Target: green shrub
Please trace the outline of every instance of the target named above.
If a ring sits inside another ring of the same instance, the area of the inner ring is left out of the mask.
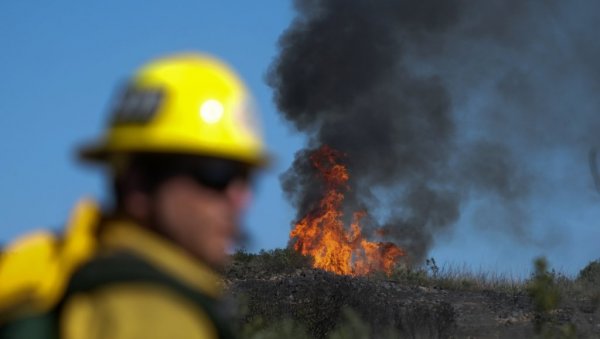
[[[262,249],[254,259],[254,264],[259,267],[269,271],[269,272],[286,273],[292,272],[298,269],[311,267],[312,263],[311,258],[303,255],[290,248],[285,248],[281,249],[277,249],[266,251]]]
[[[240,249],[234,253],[232,257],[232,261],[236,263],[245,264],[249,263],[255,256],[254,254],[248,252],[244,249]]]
[[[430,279],[428,275],[427,271],[421,268],[415,268],[407,266],[401,266],[396,269],[388,276],[382,278],[404,283],[411,285],[416,285],[418,286],[429,285]]]
[[[547,314],[558,306],[558,304],[560,297],[558,289],[555,282],[555,272],[548,272],[547,265],[548,267],[547,261],[543,258],[539,258],[534,261],[535,268],[528,289],[529,294],[533,301],[536,312],[543,314]]]
[[[244,250],[237,251],[232,256],[232,263],[225,270],[225,277],[243,279],[264,278],[276,274],[287,274],[295,272],[297,269],[308,268],[312,267],[312,261],[310,257],[304,256],[298,253],[294,250],[290,248],[267,250],[262,250],[257,254],[249,253]]]
[[[600,259],[591,262],[580,271],[577,278],[578,281],[591,284],[598,285],[600,284]]]
[[[553,323],[552,312],[558,308],[561,297],[561,290],[571,289],[572,283],[568,278],[561,274],[557,274],[554,270],[549,271],[547,261],[543,258],[537,258],[534,263],[535,268],[528,286],[528,292],[533,301],[535,313],[534,326],[537,335],[542,338],[558,338],[562,339],[573,338],[577,338],[577,333],[575,325],[571,323],[567,323],[560,326]]]

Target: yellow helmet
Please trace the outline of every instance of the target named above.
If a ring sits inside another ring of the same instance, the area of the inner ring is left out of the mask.
[[[82,148],[80,154],[82,159],[90,161],[110,162],[115,155],[125,155],[133,153],[168,153],[210,156],[241,161],[256,166],[264,165],[267,160],[261,134],[257,125],[252,99],[244,84],[228,66],[215,58],[201,54],[192,53],[171,56],[153,61],[141,68],[131,80],[123,94],[117,101],[109,127],[103,140]]]

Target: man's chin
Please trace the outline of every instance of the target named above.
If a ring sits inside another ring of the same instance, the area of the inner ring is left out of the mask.
[[[223,245],[213,246],[210,247],[209,251],[204,251],[204,253],[198,253],[197,258],[207,265],[216,270],[220,270],[230,263],[231,259],[231,255],[230,254],[234,246],[232,242],[226,242],[226,246],[224,242]]]

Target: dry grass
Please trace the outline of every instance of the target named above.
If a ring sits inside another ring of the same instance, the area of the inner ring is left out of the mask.
[[[499,300],[508,296],[514,296],[526,302],[535,315],[531,324],[539,338],[571,338],[580,334],[573,323],[556,320],[556,309],[573,307],[574,302],[583,313],[594,314],[600,307],[600,261],[593,261],[574,278],[549,269],[545,261],[539,260],[534,263],[534,269],[530,277],[524,278],[480,270],[476,271],[467,266],[445,265],[440,267],[432,257],[419,267],[400,266],[390,275],[379,273],[359,278],[335,276],[311,269],[311,260],[288,249],[278,249],[255,254],[240,252],[235,254],[234,262],[226,272],[227,278],[246,280],[245,286],[268,289],[264,293],[282,293],[283,297],[266,306],[258,294],[250,300],[250,312],[245,315],[241,330],[245,337],[254,339],[284,337],[290,339],[311,337],[328,338],[368,338],[367,332],[373,335],[374,319],[386,318],[389,307],[400,307],[396,310],[397,320],[392,327],[378,330],[377,338],[388,338],[424,333],[425,337],[445,337],[452,332],[453,312],[451,304],[431,302],[422,305],[403,302],[404,306],[393,303],[384,306],[367,302],[356,295],[374,295],[390,293],[395,289],[409,295],[415,290],[438,290],[458,296],[476,293],[499,295]],[[288,303],[286,292],[298,297]],[[385,296],[378,303],[388,303]],[[443,327],[434,327],[445,322]],[[330,304],[327,300],[338,300]],[[409,324],[417,324],[413,329]]]

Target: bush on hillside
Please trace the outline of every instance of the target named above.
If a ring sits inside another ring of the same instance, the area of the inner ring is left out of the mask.
[[[597,285],[600,284],[600,259],[591,262],[580,271],[578,275],[577,280],[581,282],[586,283]]]
[[[287,274],[292,273],[299,269],[308,268],[312,267],[312,259],[297,252],[290,248],[282,248],[284,249],[262,250],[257,254],[249,253],[242,250],[236,252],[233,256],[232,264],[228,268],[226,274],[228,276],[238,278],[251,278],[264,277],[265,275],[282,274]]]

